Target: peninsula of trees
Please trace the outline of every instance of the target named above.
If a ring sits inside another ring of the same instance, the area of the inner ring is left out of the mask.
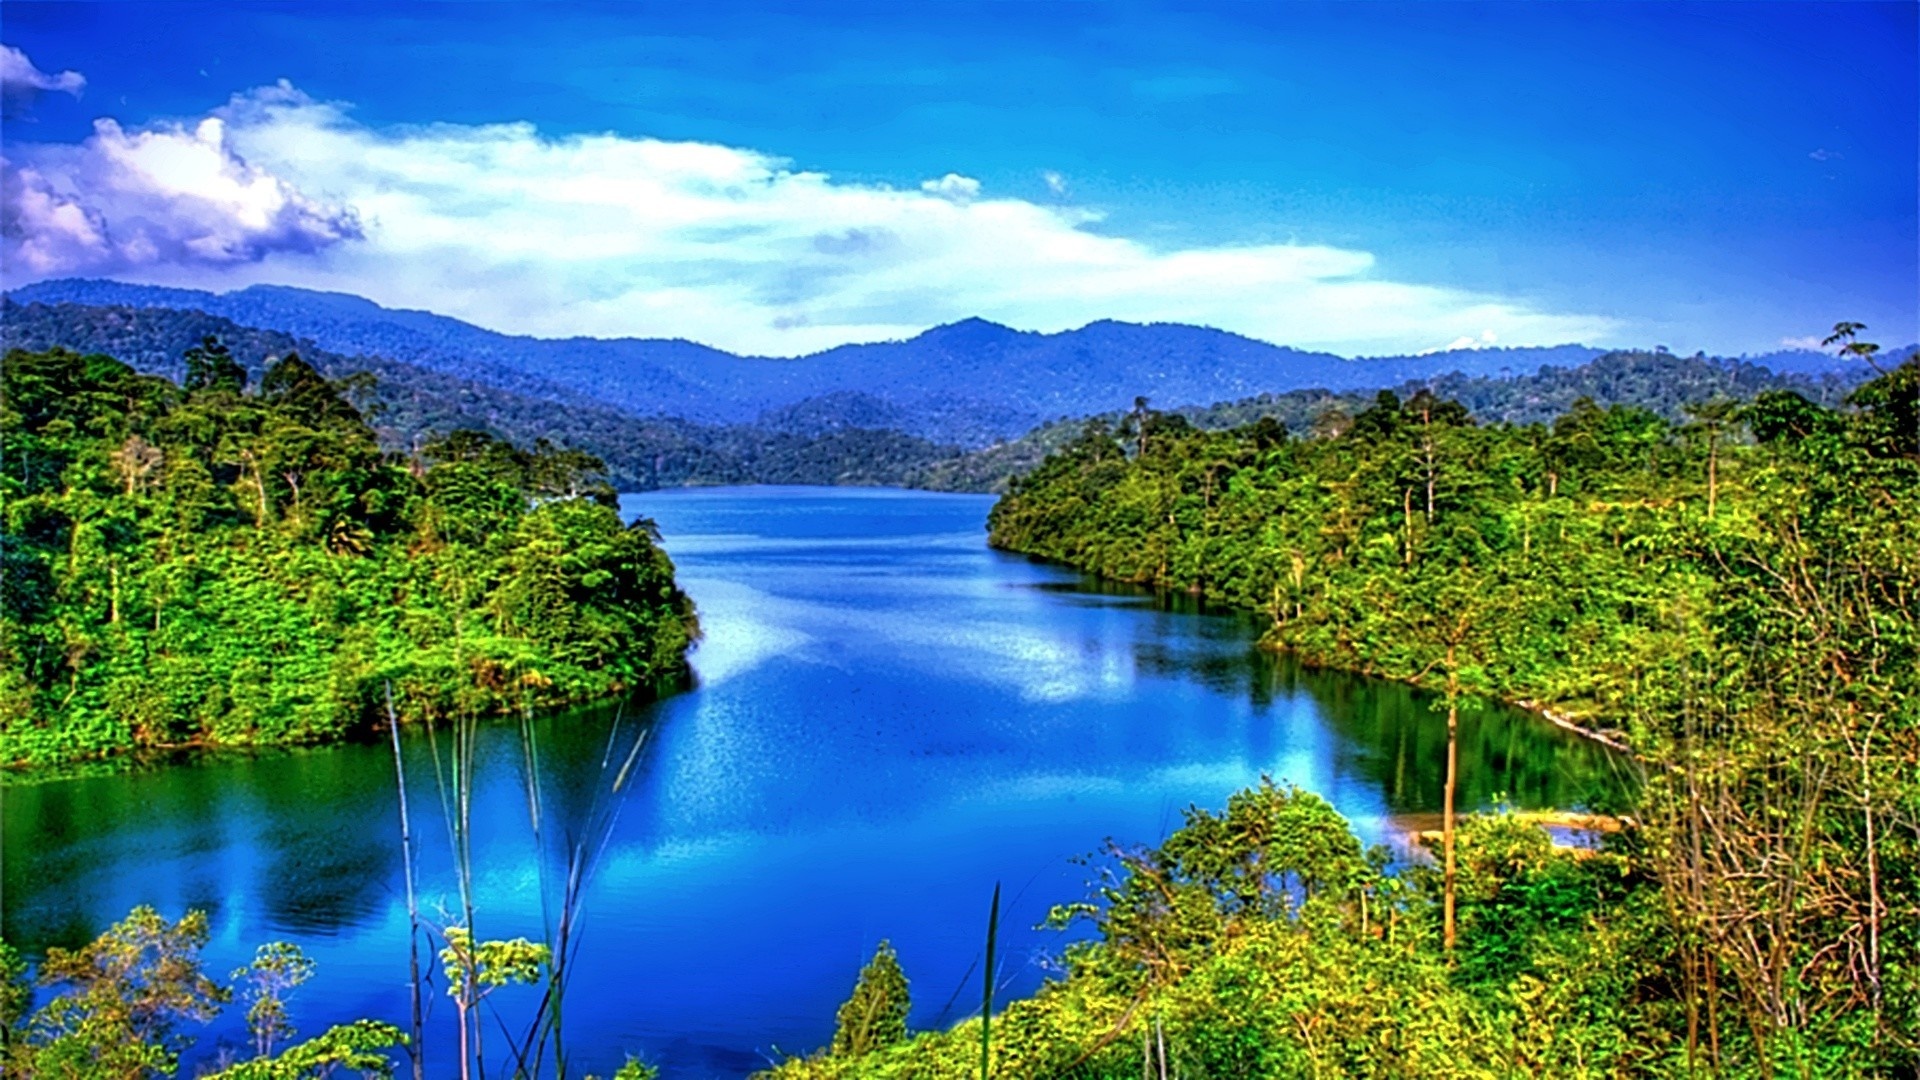
[[[330,381],[293,354],[274,360],[255,385],[221,342],[210,338],[187,352],[183,385],[143,374],[103,354],[10,351],[0,389],[0,765],[49,764],[157,748],[298,743],[332,739],[385,714],[388,686],[401,719],[539,708],[645,688],[681,673],[697,622],[648,523],[623,524],[597,458],[544,444],[524,449],[475,432],[457,431],[406,454],[383,452],[354,399],[365,380]]]

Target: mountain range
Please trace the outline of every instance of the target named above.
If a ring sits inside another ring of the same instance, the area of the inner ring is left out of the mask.
[[[943,445],[974,449],[1019,435],[1043,422],[1128,407],[1137,395],[1163,407],[1196,405],[1300,389],[1365,390],[1447,375],[1495,377],[1582,365],[1607,351],[1583,345],[1478,349],[1360,359],[1278,346],[1216,329],[1177,324],[1138,324],[1106,320],[1054,334],[1021,331],[977,318],[935,327],[904,341],[846,345],[798,359],[742,356],[679,339],[546,339],[498,333],[431,312],[389,309],[357,296],[277,286],[256,286],[225,293],[65,278],[17,288],[8,294],[13,302],[200,311],[241,326],[279,332],[340,356],[375,356],[565,406],[606,408],[637,417],[680,419],[706,425],[752,425],[805,438],[841,429],[892,430]],[[1815,374],[1834,369],[1838,361],[1826,354],[1801,351],[1750,358],[1775,371]]]
[[[385,447],[404,453],[460,428],[484,431],[525,446],[541,439],[588,451],[606,462],[610,479],[624,491],[674,486],[754,483],[914,485],[925,466],[961,455],[962,451],[885,427],[837,425],[797,408],[774,426],[704,424],[673,417],[643,417],[598,403],[583,393],[539,383],[540,394],[379,356],[344,356],[281,331],[252,328],[197,310],[16,302],[0,298],[0,348],[37,351],[55,348],[114,356],[141,371],[180,381],[184,375],[183,353],[210,335],[224,342],[255,384],[271,360],[295,352],[332,379],[363,372],[373,375],[373,387],[356,393]]]

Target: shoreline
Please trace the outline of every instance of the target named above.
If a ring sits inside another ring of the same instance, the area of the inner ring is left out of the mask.
[[[1639,756],[1625,740],[1623,732],[1586,725],[1572,714],[1531,699],[1476,692],[1472,696],[1496,702],[1531,714],[1562,730],[1637,760]],[[1278,626],[1271,616],[1262,610],[1209,599],[1199,585],[1182,586],[1162,585],[1108,576],[1064,560],[994,544],[989,537],[989,548],[1071,570],[1092,580],[1150,590],[1154,592],[1180,596],[1220,610],[1266,618],[1271,626]],[[1365,666],[1334,662],[1272,639],[1270,631],[1262,634],[1256,644],[1257,648],[1290,655],[1307,666],[1323,670],[1386,680],[1433,692],[1444,692],[1444,687],[1436,687],[1416,676],[1391,675]]]
[[[35,762],[0,764],[0,788],[138,773],[194,765],[226,758],[254,757],[268,754],[308,752],[352,745],[385,744],[390,721],[377,715],[321,738],[262,742],[224,742],[198,738],[178,743],[141,745],[92,756]],[[626,688],[543,705],[532,712],[534,717],[543,719],[578,710],[629,704],[647,705],[684,693],[697,685],[690,665],[643,688]],[[403,732],[455,721],[444,717],[401,718],[398,723]],[[476,714],[473,719],[481,723],[494,723],[517,714],[513,708],[504,706]]]
[[[1473,691],[1466,694],[1526,712],[1578,737],[1600,744],[1637,760],[1640,756],[1624,740],[1624,733],[1585,725],[1571,714],[1530,699],[1503,696],[1495,693]],[[1289,654],[1310,667],[1397,682],[1431,692],[1444,693],[1445,687],[1433,685],[1417,676],[1397,676],[1364,667],[1330,662],[1263,635],[1258,644],[1258,648]],[[1260,614],[1256,609],[1235,609]]]

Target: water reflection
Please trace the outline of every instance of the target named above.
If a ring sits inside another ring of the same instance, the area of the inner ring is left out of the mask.
[[[1303,695],[1315,702],[1314,721],[1333,729],[1340,763],[1376,784],[1390,814],[1430,815],[1443,805],[1446,738],[1443,696],[1400,683],[1308,667],[1295,657],[1254,646],[1266,624],[1260,616],[1213,607],[1186,593],[1153,590],[1078,576],[1065,580],[1036,582],[1029,587],[1091,606],[1133,608],[1187,623],[1186,632],[1173,632],[1161,617],[1141,620],[1130,643],[1131,666],[1136,675],[1190,681],[1223,695],[1244,696],[1260,716]],[[1633,782],[1631,765],[1607,747],[1550,724],[1525,711],[1481,699],[1463,698],[1459,720],[1459,807],[1470,810],[1496,807],[1617,809]]]

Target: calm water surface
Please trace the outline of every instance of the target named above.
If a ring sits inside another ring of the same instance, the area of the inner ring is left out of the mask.
[[[591,886],[567,1027],[577,1064],[609,1072],[630,1051],[663,1064],[669,1077],[734,1076],[823,1043],[856,971],[881,937],[894,942],[912,984],[915,1026],[956,1022],[977,1001],[986,908],[996,880],[1006,887],[1001,933],[1012,994],[1037,987],[1064,939],[1034,928],[1051,904],[1083,897],[1088,870],[1072,861],[1111,838],[1152,843],[1167,834],[1190,803],[1213,806],[1266,773],[1325,794],[1368,840],[1392,840],[1398,823],[1439,808],[1446,735],[1430,698],[1393,683],[1308,671],[1255,650],[1256,622],[1143,592],[1101,587],[1074,573],[985,549],[986,496],[762,487],[627,496],[625,509],[655,518],[705,625],[694,689],[649,705],[585,710],[536,721],[545,851],[531,837],[518,726],[491,725],[482,739],[474,815],[480,934],[539,936],[563,837],[607,837]],[[319,976],[295,998],[295,1020],[306,1034],[361,1015],[405,1022],[406,927],[391,749],[380,742],[205,761],[135,774],[0,788],[0,917],[7,939],[32,952],[86,940],[139,903],[212,915],[208,970],[224,974],[266,939],[295,940],[320,962]],[[1616,785],[1615,765],[1596,749],[1525,715],[1489,708],[1463,718],[1463,802],[1569,806],[1601,800]],[[412,732],[405,743],[427,911],[455,908],[447,835],[426,738]],[[608,797],[607,778],[641,729],[648,732],[623,797]],[[241,1036],[238,1008],[198,1036],[197,1060]],[[451,1003],[437,990],[429,1037],[450,1044]],[[510,1022],[535,993],[505,989],[495,997]]]

